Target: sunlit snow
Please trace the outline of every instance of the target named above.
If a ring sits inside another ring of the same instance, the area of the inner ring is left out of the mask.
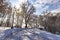
[[[9,29],[4,31],[0,33],[0,40],[60,40],[60,35],[53,34],[45,31],[40,30],[36,28],[32,29],[28,29],[22,28],[23,29],[19,28],[14,28],[16,29]]]

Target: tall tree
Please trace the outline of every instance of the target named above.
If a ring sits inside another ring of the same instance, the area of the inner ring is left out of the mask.
[[[22,16],[24,17],[25,21],[25,26],[27,29],[27,25],[31,18],[31,15],[35,12],[35,8],[31,3],[27,2],[21,4],[22,13],[23,15]]]
[[[7,26],[10,26],[10,21],[12,10],[12,8],[10,4],[7,11],[8,15],[7,13],[8,16],[7,21]]]
[[[0,12],[2,15],[3,20],[2,18],[3,22],[6,17],[6,15],[9,15],[8,20],[10,18],[10,14],[12,9],[11,6],[11,2],[10,4],[9,0],[0,0]],[[7,22],[8,22],[8,21],[7,20]]]
[[[19,16],[20,12],[18,8],[16,11],[17,21],[17,22],[16,26],[19,27],[19,18],[20,14]]]

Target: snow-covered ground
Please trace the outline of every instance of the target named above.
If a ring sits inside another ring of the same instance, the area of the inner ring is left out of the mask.
[[[0,40],[60,40],[60,35],[53,34],[45,31],[40,30],[36,28],[32,29],[29,29],[25,28],[27,29],[24,28],[20,29],[22,28],[17,28],[15,29],[8,29],[0,33]]]
[[[0,32],[5,31],[3,30],[11,29],[11,27],[0,27]]]

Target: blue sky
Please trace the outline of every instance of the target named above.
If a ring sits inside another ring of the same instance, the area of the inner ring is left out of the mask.
[[[35,6],[36,10],[35,14],[39,15],[40,14],[47,10],[53,12],[59,12],[60,10],[60,0],[10,0],[10,1],[12,4],[13,7],[14,5],[18,8],[21,3],[27,1],[28,1]]]

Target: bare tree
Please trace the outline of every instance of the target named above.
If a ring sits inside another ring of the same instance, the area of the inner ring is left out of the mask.
[[[11,5],[11,3],[7,0],[0,0],[0,13],[2,14],[2,18],[3,22],[4,20],[7,14],[8,16],[9,14],[9,16],[8,20],[10,18],[11,8],[12,10]],[[8,21],[7,20],[7,22],[8,22]],[[2,22],[2,24],[3,24],[3,23]]]
[[[55,25],[57,18],[57,16],[53,16],[53,14],[49,13],[45,14],[47,15],[40,15],[39,20],[40,20],[39,23],[40,25],[44,26],[45,29],[50,32],[55,33],[56,31],[56,23]]]
[[[7,24],[7,26],[12,26],[10,25],[10,21],[12,10],[11,4],[8,8],[8,13],[7,11],[8,15]]]
[[[25,20],[25,26],[27,29],[27,25],[31,18],[31,15],[35,12],[35,8],[31,3],[27,2],[23,3],[22,2],[21,7],[23,16]]]

